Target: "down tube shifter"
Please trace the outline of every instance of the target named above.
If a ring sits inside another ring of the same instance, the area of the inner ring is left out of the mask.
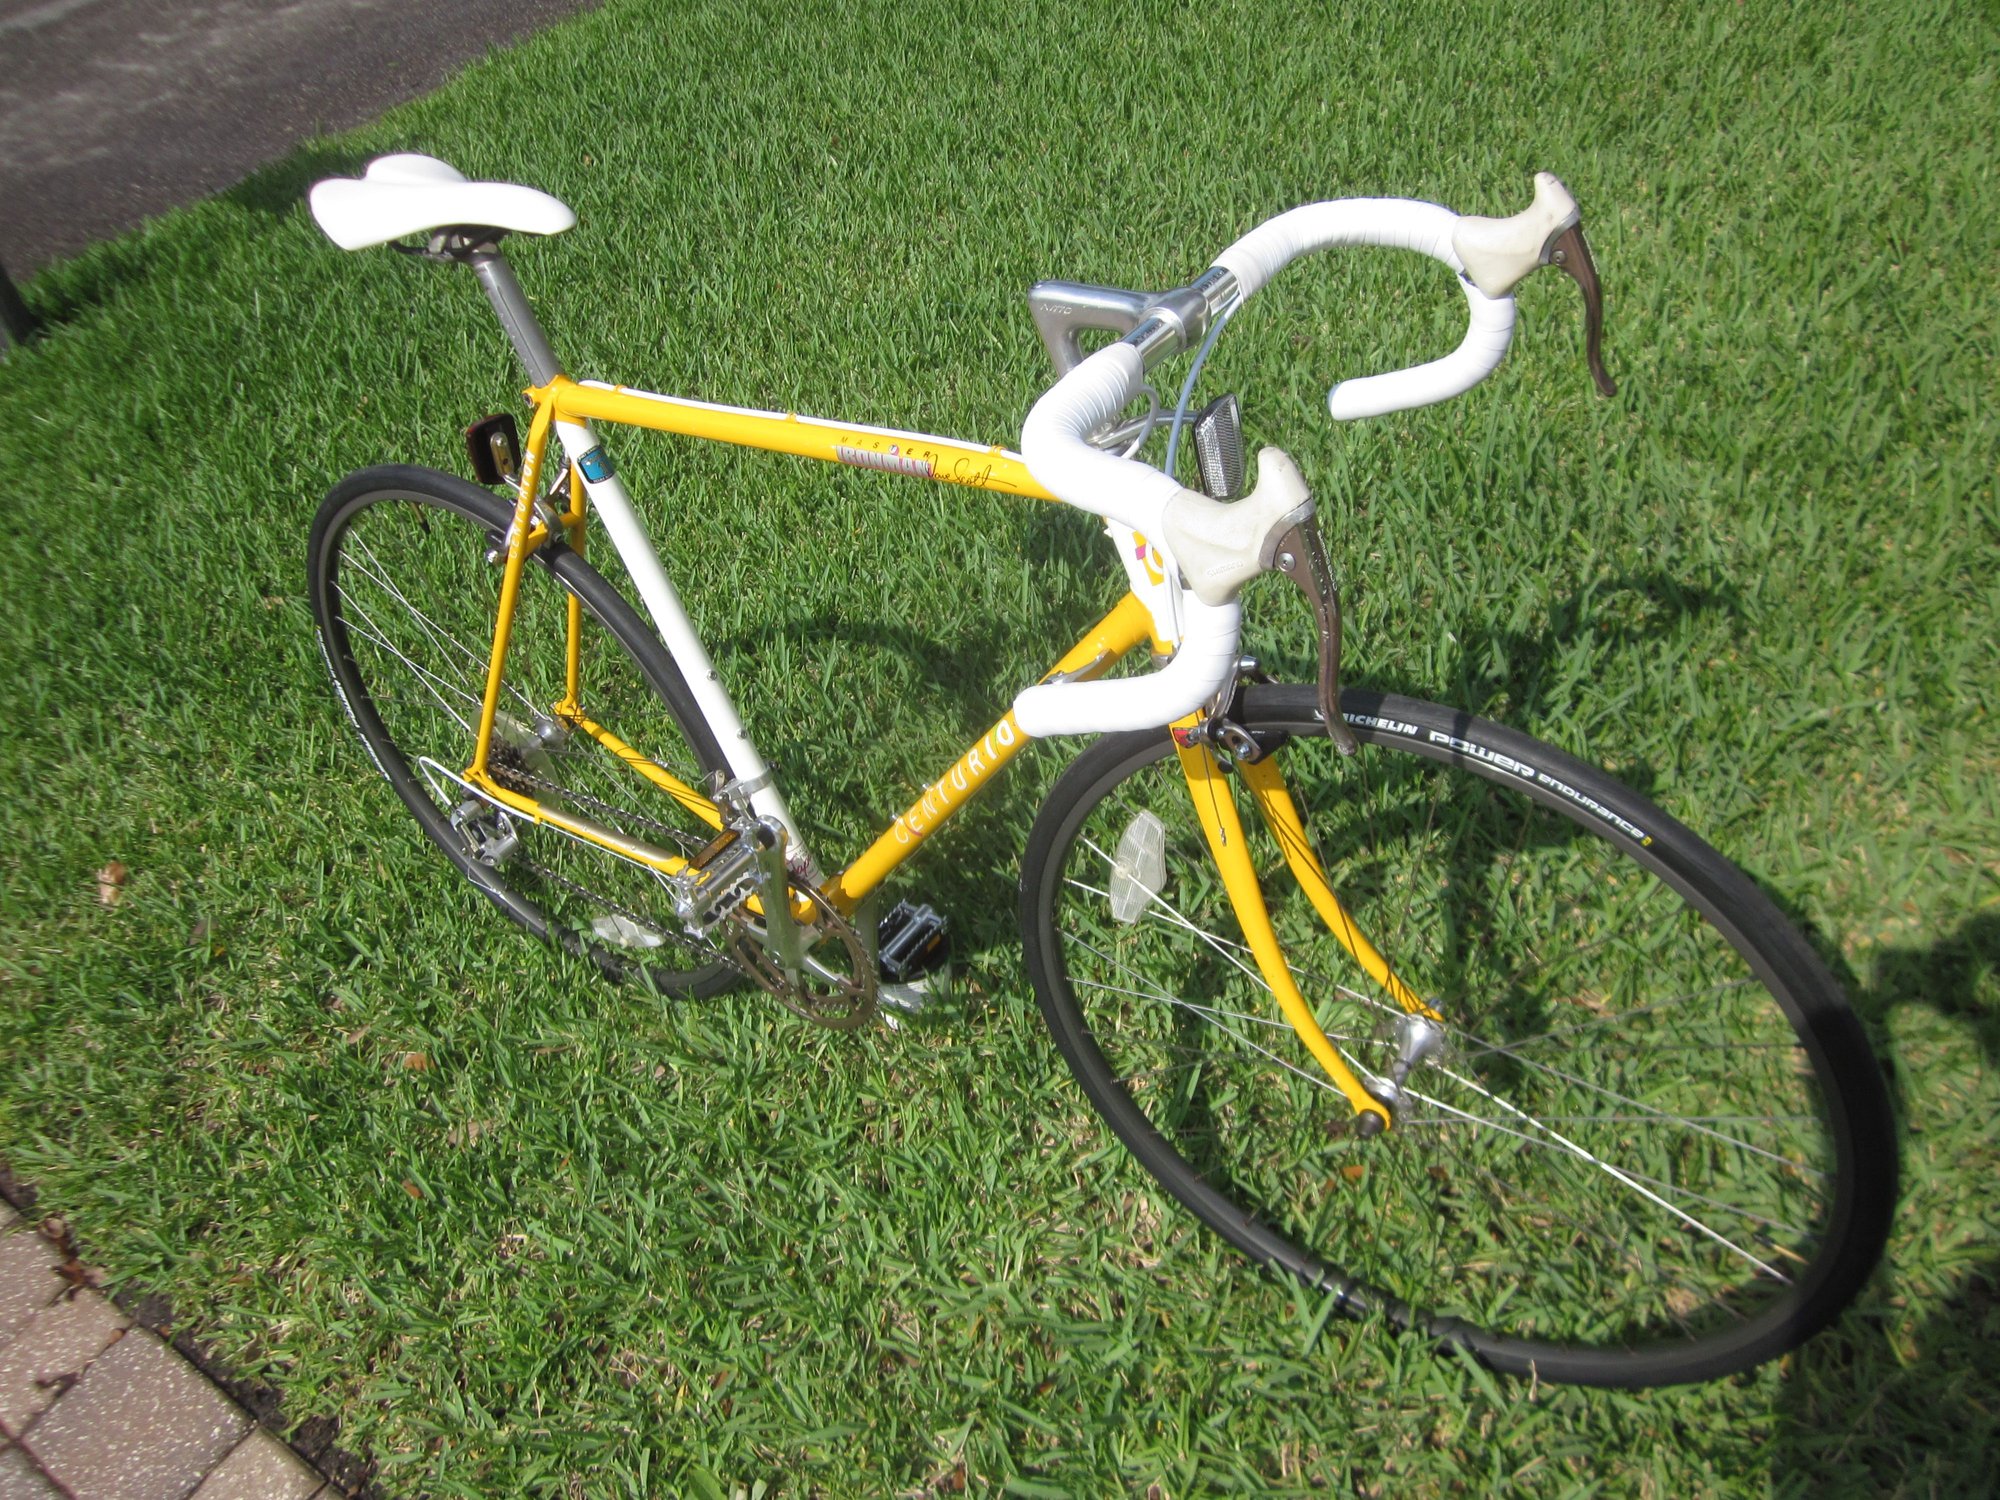
[[[1332,740],[1343,757],[1356,754],[1357,742],[1338,709],[1341,645],[1341,621],[1338,587],[1328,563],[1316,519],[1310,515],[1279,538],[1272,561],[1274,568],[1299,586],[1312,608],[1319,633],[1318,709]]]

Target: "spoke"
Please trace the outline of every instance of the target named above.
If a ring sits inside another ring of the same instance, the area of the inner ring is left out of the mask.
[[[1327,1092],[1338,1094],[1340,1090],[1323,1074],[1315,1074],[1287,1060],[1224,1022],[1224,1017],[1291,1032],[1289,1023],[1228,1012],[1177,996],[1163,989],[1131,990],[1087,980],[1080,982],[1083,986],[1142,999],[1151,999],[1205,1018],[1219,1031]],[[1134,972],[1131,967],[1080,938],[1072,937],[1068,940],[1121,972],[1132,973],[1139,984],[1152,983]],[[1359,1067],[1357,1060],[1343,1051],[1343,1057],[1351,1067]],[[1349,1041],[1355,1039],[1342,1037],[1331,1039]]]
[[[1280,1018],[1263,1017],[1206,1006],[1161,992],[1153,992],[1092,980],[1073,978],[1072,985],[1106,994],[1146,1000],[1160,1000],[1208,1015],[1223,1017],[1275,1030],[1288,1030],[1288,1024]],[[1100,951],[1073,937],[1072,942],[1090,952],[1103,956]],[[1108,960],[1121,970],[1130,967]]]
[[[353,566],[410,615],[432,639],[433,643],[450,648],[483,674],[487,660],[433,620],[421,609],[414,605],[394,580],[389,570],[381,563],[367,537],[352,533],[355,548],[366,562],[354,561]]]
[[[1229,950],[1232,945],[1211,934],[1187,917],[1157,893],[1148,891],[1149,908],[1157,908],[1167,914],[1170,924],[1194,935],[1269,992],[1270,987],[1261,974],[1253,965],[1245,963]],[[1104,851],[1086,836],[1081,841],[1108,866],[1113,862]],[[1106,894],[1071,879],[1071,883],[1100,896]]]
[[[1781,1231],[1797,1240],[1803,1241],[1811,1236],[1811,1230],[1760,1214],[1750,1209],[1697,1192],[1681,1184],[1626,1168],[1630,1176],[1636,1180],[1673,1193],[1683,1200],[1701,1203],[1731,1214],[1764,1228]],[[1509,1128],[1489,1120],[1480,1120],[1481,1125],[1512,1137],[1541,1151],[1568,1157],[1568,1151],[1547,1141]],[[1429,1118],[1399,1121],[1397,1129],[1423,1125],[1438,1129],[1443,1121]]]
[[[1811,1171],[1782,1154],[1701,1123],[1709,1117],[1680,1116],[1651,1106],[1607,1086],[1529,1058],[1520,1057],[1515,1060],[1524,1066],[1638,1111],[1662,1123],[1693,1128],[1695,1133],[1707,1136],[1739,1149],[1802,1171]],[[1497,1098],[1465,1075],[1440,1065],[1435,1071],[1489,1097]],[[1795,1116],[1726,1117],[1720,1119],[1745,1118],[1772,1123],[1787,1119],[1810,1118]],[[1580,1118],[1599,1119],[1594,1115]],[[1508,1103],[1505,1108],[1517,1108]]]
[[[359,616],[366,628],[356,630],[350,620],[350,634],[358,634],[401,662],[450,718],[457,722],[469,737],[475,732],[473,727],[439,691],[440,685],[478,707],[480,701],[449,680],[439,677],[405,655],[383,636],[377,633],[379,629],[365,611],[351,600],[346,601],[352,613]],[[382,701],[370,693],[371,700]]]
[[[356,564],[356,569],[405,610],[419,628],[436,646],[454,651],[468,661],[475,670],[475,680],[483,684],[490,662],[490,655],[482,656],[460,641],[412,603],[396,584],[377,558],[366,537],[353,535],[355,546],[367,559],[367,566]],[[537,712],[534,704],[525,694],[503,678],[503,685],[531,716]]]
[[[1231,1011],[1163,991],[1149,992],[1094,980],[1072,978],[1072,987],[1135,999],[1160,1001],[1216,1022],[1221,1030],[1230,1031],[1229,1027],[1220,1024],[1226,1020],[1288,1034],[1293,1031],[1288,1021]],[[1353,1045],[1386,1048],[1392,1045],[1388,1040],[1329,1032],[1329,1040]],[[1194,1048],[1168,1048],[1192,1055],[1196,1055]],[[1098,952],[1080,941],[1071,939],[1089,951]]]
[[[1589,1021],[1545,1031],[1516,1041],[1489,1044],[1464,1060],[1469,1061],[1490,1051],[1518,1057],[1518,1049],[1542,1044],[1559,1037],[1575,1035],[1614,1024],[1621,1024],[1639,1016],[1710,997],[1723,991],[1753,985],[1754,979],[1743,979],[1720,981],[1706,989],[1669,997],[1611,1015],[1596,1017]]]
[[[1548,1140],[1624,1185],[1643,1198],[1776,1280],[1789,1282],[1790,1278],[1736,1243],[1650,1189],[1627,1172],[1599,1158],[1579,1144],[1472,1081],[1447,1072],[1448,1076],[1546,1135]],[[1435,1098],[1412,1089],[1406,1092],[1432,1107],[1514,1136],[1523,1134],[1493,1121],[1482,1121]]]

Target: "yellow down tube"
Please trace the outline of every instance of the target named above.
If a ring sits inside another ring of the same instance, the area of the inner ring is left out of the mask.
[[[1271,922],[1227,778],[1211,750],[1204,745],[1182,746],[1176,739],[1176,748],[1196,811],[1248,945],[1283,1014],[1312,1056],[1359,1114],[1374,1113],[1386,1128],[1392,1123],[1388,1110],[1367,1091],[1318,1023],[1292,975]]]

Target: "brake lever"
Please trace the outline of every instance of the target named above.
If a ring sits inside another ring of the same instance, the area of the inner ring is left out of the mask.
[[[1279,537],[1270,564],[1299,587],[1313,609],[1319,636],[1319,667],[1316,704],[1336,747],[1343,756],[1355,755],[1359,745],[1338,708],[1341,649],[1341,618],[1338,587],[1326,556],[1316,519],[1310,515]]]
[[[1580,219],[1549,238],[1544,247],[1542,262],[1566,272],[1579,285],[1585,304],[1586,355],[1591,376],[1600,394],[1608,398],[1616,394],[1616,385],[1603,363],[1602,352],[1603,311],[1601,285]]]
[[[1508,297],[1520,281],[1541,265],[1554,265],[1577,282],[1585,302],[1586,352],[1590,373],[1601,396],[1612,397],[1617,389],[1602,360],[1603,310],[1601,284],[1582,227],[1580,211],[1573,195],[1553,173],[1536,173],[1534,199],[1526,210],[1507,218],[1460,216],[1452,232],[1452,246],[1472,284],[1488,298]]]

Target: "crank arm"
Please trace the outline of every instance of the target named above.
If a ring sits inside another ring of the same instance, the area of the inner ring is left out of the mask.
[[[804,964],[805,942],[791,905],[789,890],[789,873],[785,858],[785,844],[781,834],[769,844],[759,848],[757,860],[762,878],[762,898],[760,902],[764,922],[766,948],[788,982],[796,984]]]
[[[1338,709],[1341,648],[1341,619],[1338,588],[1327,559],[1315,517],[1309,516],[1278,538],[1271,565],[1301,588],[1313,610],[1319,637],[1318,709],[1332,741],[1343,756],[1355,755],[1359,746]]]

